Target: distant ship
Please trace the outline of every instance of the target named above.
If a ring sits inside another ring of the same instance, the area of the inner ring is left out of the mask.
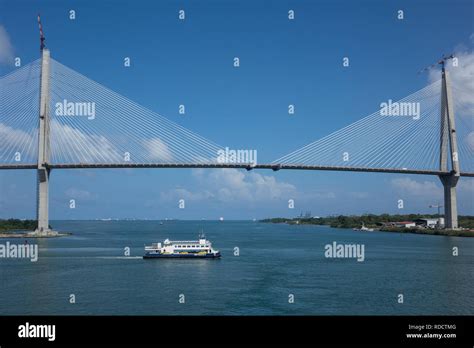
[[[219,251],[212,248],[212,244],[208,239],[207,241],[202,233],[197,241],[172,241],[167,239],[162,243],[154,243],[150,246],[145,246],[145,252],[144,259],[153,258],[221,258],[221,255]]]

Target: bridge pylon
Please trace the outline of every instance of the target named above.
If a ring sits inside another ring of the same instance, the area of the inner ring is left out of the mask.
[[[41,66],[40,89],[39,122],[38,151],[37,176],[37,229],[29,235],[33,236],[53,236],[58,234],[54,231],[49,228],[49,178],[50,170],[47,165],[49,160],[50,140],[50,128],[49,113],[50,97],[49,93],[50,67],[50,51],[42,46],[41,53]]]
[[[439,175],[444,188],[445,229],[454,229],[458,228],[457,196],[456,191],[456,186],[460,176],[460,171],[456,131],[451,89],[451,84],[449,74],[445,69],[445,60],[453,56],[444,58],[439,62],[442,66],[441,107],[441,121],[440,144],[440,170],[446,172],[450,169],[449,174]]]

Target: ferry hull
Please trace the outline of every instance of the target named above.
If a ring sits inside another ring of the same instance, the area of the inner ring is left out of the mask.
[[[178,258],[195,259],[200,259],[204,258],[209,259],[213,259],[220,258],[221,254],[220,253],[212,254],[170,254],[152,253],[148,253],[143,256],[144,259],[163,258],[170,258],[174,259]]]

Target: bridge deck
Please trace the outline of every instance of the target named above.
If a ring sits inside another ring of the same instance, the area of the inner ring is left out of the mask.
[[[259,164],[255,165],[249,164],[209,164],[173,163],[169,164],[155,163],[148,164],[126,163],[116,163],[114,164],[48,164],[47,167],[51,169],[95,169],[118,168],[232,168],[252,170],[253,169],[270,169],[275,171],[282,170],[307,170],[330,171],[372,172],[389,173],[414,174],[427,175],[446,175],[451,173],[438,170],[424,170],[396,168],[378,168],[356,167],[330,166],[301,165],[279,164]],[[37,164],[0,164],[0,169],[37,169]],[[474,177],[474,173],[466,172],[461,172],[460,175],[467,177]]]

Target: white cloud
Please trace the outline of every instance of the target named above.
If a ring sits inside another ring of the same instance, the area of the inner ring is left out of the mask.
[[[183,188],[179,188],[162,194],[162,199],[181,198],[195,200],[202,200],[212,198],[224,202],[258,202],[267,201],[280,198],[287,199],[296,197],[298,193],[294,185],[284,182],[278,181],[275,177],[263,175],[255,172],[246,172],[236,169],[227,168],[225,169],[216,169],[204,171],[203,169],[197,169],[192,171],[193,175],[197,180],[201,187],[201,191],[192,192]]]
[[[8,163],[13,162],[14,158],[5,158],[2,156],[12,156],[16,151],[20,152],[23,159],[27,160],[35,157],[36,153],[36,143],[33,137],[28,133],[22,130],[13,128],[2,123],[0,123],[0,159]]]
[[[119,163],[123,161],[122,155],[108,139],[100,135],[87,134],[76,128],[62,124],[53,119],[51,123],[51,154],[53,160],[69,163],[73,163],[77,162],[84,163]]]
[[[13,59],[13,48],[11,44],[9,36],[7,32],[4,27],[0,25],[0,64],[7,64],[12,63]]]
[[[153,160],[170,161],[173,157],[171,152],[168,147],[161,139],[157,138],[153,138],[151,139],[147,139],[143,141],[143,146],[148,152],[148,154],[151,158]]]
[[[245,172],[235,169],[223,169],[211,172],[207,179],[209,184],[215,185],[215,187],[220,187],[217,191],[217,196],[220,200],[225,201],[239,200],[258,201],[280,198],[286,198],[296,195],[296,187],[288,183],[277,181],[276,177],[267,176],[254,172]]]
[[[322,201],[333,200],[337,198],[336,192],[330,191],[317,191],[311,190],[299,191],[295,185],[278,180],[272,176],[263,175],[257,172],[248,172],[236,169],[228,168],[224,169],[193,169],[192,174],[197,180],[201,190],[194,192],[182,189],[178,189],[168,192],[161,197],[166,198],[173,197],[174,200],[180,195],[183,197],[190,194],[191,199],[203,199],[212,198],[226,203],[241,202],[271,202],[277,200],[285,200],[294,199],[300,203],[311,204],[317,201]],[[363,193],[357,193],[359,198],[366,195]]]
[[[425,180],[426,181],[417,181],[410,178],[396,178],[391,181],[391,185],[399,192],[408,195],[413,196],[442,197],[442,191],[441,186],[436,185],[434,182]]]
[[[335,199],[337,196],[335,192],[331,191],[311,190],[307,189],[303,192],[299,191],[294,193],[294,195],[290,198],[296,198],[298,201],[303,202],[310,203],[314,201],[317,201],[331,199]]]
[[[455,50],[455,56],[458,60],[458,66],[453,66],[453,60],[449,60],[446,66],[446,68],[450,75],[452,83],[454,103],[456,107],[456,112],[467,114],[471,117],[474,111],[474,53],[460,44]],[[440,69],[431,69],[429,73],[429,78],[432,83],[440,79]],[[470,39],[474,41],[474,33]]]
[[[200,201],[215,197],[213,193],[207,190],[200,192],[192,192],[184,188],[176,188],[176,189],[160,193],[160,197],[162,201],[178,201],[179,199],[183,199],[186,201]]]
[[[58,122],[54,117],[51,121],[51,152],[50,159],[55,162],[60,163],[120,163],[124,162],[124,151],[120,150],[120,145],[102,135],[86,133],[80,129]],[[0,159],[7,162],[12,162],[14,158],[3,158],[2,156],[10,156],[6,152],[12,148],[18,147],[22,149],[21,154],[24,159],[35,157],[37,149],[37,141],[27,132],[0,123],[0,138],[2,141],[0,144]],[[171,161],[173,157],[171,152],[167,145],[158,138],[144,139],[141,143],[143,151],[132,152],[132,159],[137,158],[138,160],[163,161]],[[139,156],[144,150],[149,156]]]
[[[454,111],[457,118],[461,118],[461,122],[457,124],[459,141],[463,143],[470,149],[474,151],[474,121],[474,52],[463,45],[459,45],[454,49],[454,54],[457,59],[457,66],[454,66],[454,60],[447,60],[446,68],[450,75],[452,83],[452,93],[454,101]],[[440,70],[438,68],[429,70],[429,80],[433,82],[440,79]],[[470,35],[471,47],[474,43],[474,33]],[[468,125],[466,129],[462,128]]]
[[[97,198],[97,195],[90,192],[86,190],[83,190],[71,187],[65,191],[66,196],[71,199],[78,199],[84,201],[88,201],[93,200]]]

